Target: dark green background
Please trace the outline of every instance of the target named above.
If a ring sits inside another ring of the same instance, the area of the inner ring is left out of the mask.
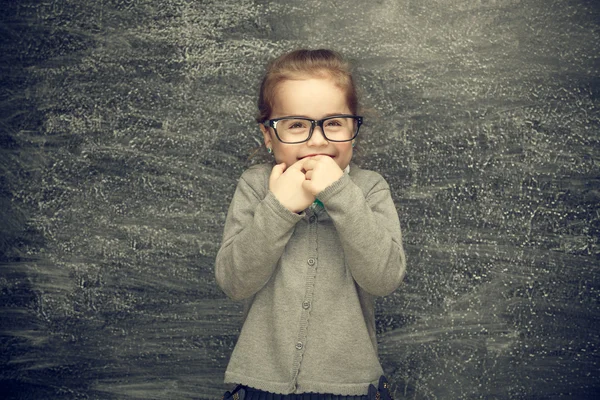
[[[214,282],[213,267],[227,208],[240,173],[249,165],[267,158],[262,152],[252,157],[261,140],[253,120],[258,83],[266,61],[295,47],[334,47],[355,62],[366,118],[357,159],[362,166],[382,172],[391,185],[403,229],[408,262],[405,285],[376,304],[381,361],[400,399],[582,399],[599,397],[600,273],[600,4],[591,0],[421,0],[341,1],[17,0],[2,2],[0,91],[0,397],[28,399],[217,399],[223,392],[222,376],[240,327],[241,306],[226,299]]]

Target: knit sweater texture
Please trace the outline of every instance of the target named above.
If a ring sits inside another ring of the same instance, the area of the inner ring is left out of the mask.
[[[251,167],[242,174],[228,211],[221,247],[216,258],[216,281],[229,298],[245,302],[244,323],[225,374],[225,383],[239,383],[265,391],[281,394],[314,392],[344,395],[367,395],[369,383],[376,384],[383,371],[378,360],[373,298],[392,293],[400,284],[405,272],[405,259],[398,216],[387,183],[378,173],[351,166],[350,171],[317,195],[318,203],[299,214],[288,211],[268,189],[272,165],[263,164]]]

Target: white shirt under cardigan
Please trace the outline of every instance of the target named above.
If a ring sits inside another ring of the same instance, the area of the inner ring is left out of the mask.
[[[245,321],[225,374],[225,382],[242,384],[258,389],[281,394],[313,392],[346,395],[367,395],[369,383],[376,384],[383,371],[378,360],[374,312],[374,297],[390,294],[399,286],[405,272],[405,260],[398,217],[388,184],[378,173],[361,169],[355,166],[316,197],[324,206],[311,207],[300,214],[292,213],[282,205],[267,188],[272,165],[263,164],[251,167],[241,176],[228,212],[222,244],[216,258],[216,280],[229,298],[246,301]]]

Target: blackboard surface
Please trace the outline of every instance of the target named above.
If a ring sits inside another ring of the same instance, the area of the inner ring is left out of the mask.
[[[258,148],[261,135],[253,122],[258,81],[267,60],[296,47],[332,47],[354,61],[366,118],[356,159],[363,167],[380,171],[390,183],[402,224],[409,270],[403,287],[376,304],[381,361],[400,399],[592,399],[600,397],[600,231],[600,3],[589,0],[414,0],[345,1],[25,0],[2,2],[0,86],[0,397],[11,399],[217,399],[223,394],[222,376],[240,327],[241,306],[226,299],[214,282],[213,267],[227,208],[240,173],[251,164],[268,159]]]

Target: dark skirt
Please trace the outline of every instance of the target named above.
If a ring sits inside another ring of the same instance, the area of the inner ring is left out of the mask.
[[[245,399],[243,400],[369,400],[368,395],[347,396],[341,395],[311,393],[295,394],[286,394],[286,395],[270,393],[250,388],[246,388]]]

